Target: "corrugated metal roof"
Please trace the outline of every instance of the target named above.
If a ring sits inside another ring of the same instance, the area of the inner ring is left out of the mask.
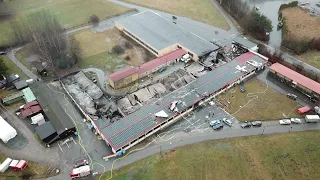
[[[26,102],[31,102],[36,100],[36,98],[30,88],[29,87],[22,90],[22,91],[24,95],[24,98]]]
[[[175,116],[175,113],[168,110],[170,103],[176,100],[181,101],[181,103],[177,105],[179,111],[183,111],[201,99],[202,99],[205,94],[209,95],[234,81],[244,74],[235,68],[238,65],[242,65],[247,62],[242,59],[249,60],[258,56],[253,56],[249,53],[238,57],[238,60],[234,60],[209,72],[187,85],[173,92],[154,102],[142,107],[137,111],[125,117],[120,120],[106,126],[101,120],[95,121],[97,126],[102,132],[104,136],[110,144],[116,151],[130,142],[141,136],[157,125],[154,114],[162,110],[164,110],[169,116]],[[246,66],[250,66],[248,63]]]
[[[146,63],[145,63],[139,67],[138,73],[141,74],[156,68],[164,64],[169,63],[177,59],[182,57],[183,55],[187,53],[185,50],[181,49],[178,49],[165,55],[157,58],[153,60]]]
[[[119,70],[113,73],[108,75],[108,79],[109,78],[113,81],[115,82],[131,75],[138,72],[138,68],[137,67],[129,66],[131,67],[127,67]]]
[[[34,105],[27,108],[24,108],[24,110],[22,112],[23,117],[26,117],[41,111],[43,109],[38,105]]]
[[[134,35],[154,49],[158,51],[178,43],[184,47],[195,53],[199,56],[201,56],[206,53],[219,48],[215,45],[198,36],[179,26],[179,24],[174,24],[171,20],[167,19],[156,13],[152,11],[146,11],[141,13],[140,13],[118,20],[117,23],[121,24],[127,31]]]
[[[289,68],[282,65],[278,63],[276,63],[272,65],[271,64],[270,69],[288,78],[309,89],[318,94],[320,94],[320,83],[317,82],[307,77],[302,75],[297,72],[292,70]]]

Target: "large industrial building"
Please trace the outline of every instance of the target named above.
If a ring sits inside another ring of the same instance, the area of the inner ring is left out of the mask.
[[[169,53],[178,48],[182,48],[191,56],[193,60],[197,61],[200,57],[218,49],[218,46],[215,45],[176,24],[172,21],[163,17],[155,12],[150,11],[146,11],[122,19],[115,22],[115,27],[147,49],[158,57]]]
[[[306,94],[312,98],[316,100],[320,100],[320,83],[317,82],[307,77],[302,75],[297,72],[292,70],[289,68],[282,65],[278,63],[276,63],[270,66],[270,73],[278,78],[282,81],[288,84],[292,87],[293,87]]]
[[[184,115],[190,112],[199,105],[202,101],[215,96],[226,89],[241,81],[245,78],[253,74],[264,67],[268,59],[254,52],[248,52],[221,66],[196,79],[189,84],[168,94],[154,102],[142,107],[137,111],[122,118],[112,123],[101,118],[91,121],[96,130],[111,148],[114,153],[120,152],[129,148],[142,141],[147,137],[179,120]],[[177,103],[175,110],[171,111],[169,108],[173,101]],[[156,115],[159,113],[163,115],[160,117]],[[108,156],[103,158],[108,158]]]

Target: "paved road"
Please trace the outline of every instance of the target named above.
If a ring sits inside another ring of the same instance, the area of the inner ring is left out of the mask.
[[[282,133],[295,132],[313,130],[320,130],[320,123],[313,124],[313,123],[287,126],[283,125],[282,126],[278,124],[278,121],[271,121],[269,122],[265,122],[262,127],[256,128],[242,129],[239,124],[229,129],[220,131],[213,131],[206,133],[201,134],[197,133],[177,133],[175,137],[171,139],[169,138],[163,138],[166,139],[170,139],[169,141],[153,144],[146,148],[129,155],[125,158],[117,161],[114,165],[114,169],[117,169],[149,156],[160,152],[160,150],[165,151],[189,144],[197,143],[210,140],[222,139],[227,138],[247,136],[267,134]],[[112,161],[106,163],[106,171],[110,170],[111,168]]]
[[[37,76],[26,67],[18,60],[17,60],[15,56],[15,52],[22,48],[22,47],[15,49],[11,51],[7,54],[7,57],[12,60],[12,62],[18,66],[29,78],[33,79],[37,79]]]
[[[292,56],[288,53],[283,50],[282,49],[283,54],[282,56],[285,61],[290,63],[291,64],[297,64],[302,63],[305,69],[305,70],[309,70],[310,72],[310,70],[316,73],[320,73],[320,70],[300,60]],[[268,48],[271,53],[273,53],[277,50],[274,47],[264,44]]]
[[[58,165],[60,162],[60,157],[56,148],[46,148],[41,145],[36,139],[35,136],[27,126],[23,123],[21,119],[17,118],[12,110],[8,110],[4,106],[0,104],[1,113],[1,117],[2,116],[7,119],[7,121],[11,124],[16,128],[18,133],[22,133],[24,137],[28,138],[28,142],[25,147],[24,146],[22,150],[15,149],[11,149],[7,147],[3,144],[1,142],[0,147],[0,152],[6,154],[6,155],[11,157],[31,160],[37,162],[49,164],[53,164]]]

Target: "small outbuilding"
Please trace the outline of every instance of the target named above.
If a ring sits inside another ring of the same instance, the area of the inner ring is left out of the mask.
[[[15,82],[14,85],[17,90],[21,90],[27,87],[28,87],[28,85],[26,81],[25,80],[22,80]]]
[[[48,73],[46,69],[43,67],[41,63],[35,63],[34,66],[36,69],[38,74],[42,76],[47,76],[47,72]]]
[[[56,142],[54,141],[60,137],[54,128],[50,121],[49,121],[35,128],[36,131],[38,135],[43,142],[47,144],[52,144],[50,143]]]
[[[11,74],[7,76],[6,79],[7,83],[13,83],[19,81],[19,77],[20,78],[18,74]]]

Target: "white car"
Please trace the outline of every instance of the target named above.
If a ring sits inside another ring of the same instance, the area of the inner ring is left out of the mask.
[[[292,124],[301,124],[301,120],[298,118],[291,118],[290,120]]]
[[[291,123],[292,122],[288,119],[282,119],[284,120],[279,120],[279,124],[282,125],[290,125]]]
[[[232,121],[226,118],[222,118],[224,119],[222,121],[227,125],[231,127],[233,125]]]

